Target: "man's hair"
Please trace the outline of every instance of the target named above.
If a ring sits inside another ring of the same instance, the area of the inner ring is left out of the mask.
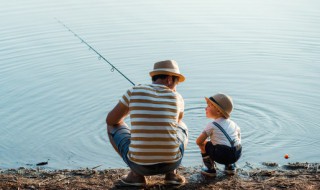
[[[152,76],[152,81],[154,82],[158,79],[165,79],[169,76],[171,75],[167,75],[161,74],[160,75],[156,75]],[[173,76],[172,75],[173,81],[178,81],[179,77],[177,76]]]
[[[161,75],[156,75],[152,76],[152,81],[154,82],[159,79],[164,79],[168,77],[170,75],[166,75],[160,74]]]

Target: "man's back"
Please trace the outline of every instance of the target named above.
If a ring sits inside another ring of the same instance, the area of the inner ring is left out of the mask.
[[[130,160],[136,163],[146,165],[175,162],[181,158],[181,154],[179,148],[180,145],[177,136],[176,128],[178,127],[178,117],[180,112],[183,112],[183,100],[180,95],[164,85],[154,84],[149,85],[142,85],[136,86],[129,90],[123,96],[120,101],[129,108],[130,112],[131,128],[131,143],[129,149],[128,156]]]

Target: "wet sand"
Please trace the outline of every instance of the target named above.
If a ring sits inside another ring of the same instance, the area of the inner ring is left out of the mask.
[[[146,187],[139,189],[228,189],[320,189],[320,163],[292,163],[279,167],[277,163],[263,163],[264,167],[243,169],[239,168],[237,174],[232,176],[225,175],[222,169],[218,170],[218,175],[214,178],[204,178],[199,172],[201,167],[180,167],[177,172],[186,177],[186,184],[179,186],[165,186],[163,182],[164,175],[148,176],[147,178],[148,182]],[[56,189],[133,189],[128,187],[121,187],[117,185],[118,180],[124,175],[128,173],[129,169],[113,169],[99,170],[97,165],[97,167],[78,170],[56,170],[52,171],[46,170],[42,167],[37,167],[33,169],[24,168],[0,170],[0,189],[47,189],[51,190]]]

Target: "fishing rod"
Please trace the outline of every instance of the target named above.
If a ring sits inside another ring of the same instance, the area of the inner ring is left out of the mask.
[[[93,50],[98,56],[99,54],[99,59],[98,57],[99,61],[101,58],[110,65],[111,65],[112,69],[111,67],[111,71],[112,73],[115,69],[117,71],[133,85],[135,86],[135,84],[119,70],[103,56],[96,50],[90,45],[85,41],[78,35],[74,32],[67,26],[62,22],[59,19],[55,18],[57,21],[67,29],[68,29],[68,31],[74,34],[77,38],[81,40],[81,44],[82,43],[86,44],[89,48],[89,50]]]

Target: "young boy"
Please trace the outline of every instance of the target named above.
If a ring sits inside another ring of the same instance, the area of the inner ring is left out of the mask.
[[[204,164],[207,168],[202,169],[201,173],[208,176],[212,177],[216,176],[216,167],[215,162],[225,165],[225,172],[228,174],[232,174],[236,173],[235,162],[240,158],[242,149],[241,143],[241,139],[240,128],[236,123],[229,119],[233,108],[233,103],[231,97],[227,95],[219,93],[215,95],[208,98],[206,96],[205,98],[207,102],[206,112],[206,116],[213,119],[213,122],[208,123],[203,132],[199,136],[196,141],[197,144],[200,148]],[[210,141],[206,140],[209,136]]]

